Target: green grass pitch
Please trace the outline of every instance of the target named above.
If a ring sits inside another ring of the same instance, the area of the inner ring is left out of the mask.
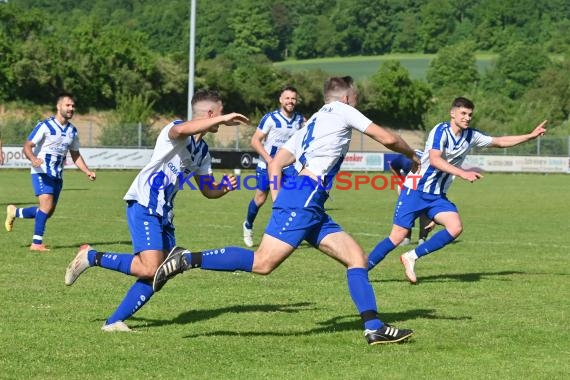
[[[369,78],[376,73],[382,64],[388,60],[398,60],[409,72],[412,79],[425,80],[427,70],[431,60],[436,56],[432,54],[388,54],[390,55],[375,56],[338,57],[302,60],[291,60],[275,63],[276,66],[295,72],[300,71],[320,69],[332,75],[350,75],[359,80]],[[482,73],[491,68],[494,60],[497,56],[486,54],[478,54],[476,63],[478,70]]]
[[[80,244],[88,242],[103,251],[130,252],[131,247],[122,198],[136,171],[99,171],[97,182],[90,183],[79,173],[68,169],[58,210],[48,223],[45,241],[52,250],[45,255],[28,251],[34,221],[17,219],[13,232],[0,231],[0,379],[10,379],[364,379],[564,379],[570,374],[569,283],[570,214],[569,175],[488,174],[474,185],[457,179],[449,195],[461,211],[465,228],[457,242],[417,262],[418,286],[409,286],[397,257],[406,250],[400,247],[370,273],[383,321],[415,330],[415,336],[406,344],[366,346],[360,321],[347,292],[345,268],[305,244],[269,277],[242,273],[222,273],[193,270],[174,279],[127,323],[137,332],[105,334],[99,328],[122,299],[133,278],[98,268],[88,269],[71,288],[64,286],[64,271]],[[252,191],[237,191],[219,200],[207,200],[197,192],[184,189],[177,197],[176,223],[178,244],[196,250],[229,245],[242,245],[241,225]],[[363,188],[357,191],[333,190],[328,212],[368,251],[389,232],[396,193]],[[3,222],[5,205],[12,203],[22,206],[35,204],[27,170],[0,170],[0,208]],[[260,212],[254,233],[259,238],[271,210],[268,203]]]

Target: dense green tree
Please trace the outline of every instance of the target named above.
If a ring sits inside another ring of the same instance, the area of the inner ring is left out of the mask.
[[[198,58],[205,59],[210,59],[215,57],[219,54],[224,54],[228,46],[234,39],[234,30],[228,26],[229,22],[230,12],[227,12],[228,4],[221,2],[206,2],[198,1],[197,7],[196,26],[196,53]],[[184,48],[188,49],[188,43],[184,43]],[[188,31],[188,24],[182,24]],[[188,41],[188,34],[185,34],[185,41]],[[180,47],[179,39],[178,43]]]
[[[549,57],[545,53],[543,48],[535,45],[530,46],[517,43],[505,49],[500,55],[493,70],[484,77],[484,85],[487,90],[499,92],[513,99],[518,99],[523,95],[527,87],[533,84],[540,74],[550,63]]]
[[[423,117],[429,108],[429,101],[431,94],[427,85],[423,82],[411,79],[407,70],[402,66],[400,62],[391,60],[382,64],[379,69],[371,78],[369,88],[363,95],[363,102],[362,107],[374,120],[378,120],[385,124],[405,128],[424,128],[424,122]]]
[[[197,0],[196,50],[197,56],[196,88],[203,86],[220,88],[226,100],[226,109],[239,111],[255,117],[275,106],[276,91],[285,83],[296,84],[303,98],[299,107],[308,115],[321,105],[323,72],[290,73],[277,70],[270,62],[290,57],[307,58],[401,52],[438,52],[428,72],[428,80],[435,93],[430,99],[427,84],[410,80],[408,74],[392,63],[381,69],[382,73],[362,83],[363,105],[387,123],[400,126],[421,126],[426,119],[429,125],[441,112],[445,116],[452,98],[461,94],[472,98],[477,102],[477,123],[500,130],[525,124],[523,119],[547,113],[554,122],[563,123],[568,120],[566,59],[552,69],[544,52],[563,54],[570,50],[570,2],[563,0],[379,0],[315,0],[309,3],[302,0],[221,0],[214,2]],[[184,116],[186,112],[188,68],[189,4],[188,0],[172,0],[159,5],[153,0],[12,0],[0,4],[0,100],[51,104],[56,93],[64,89],[77,93],[80,112],[88,107],[125,110],[124,99],[138,101],[136,96],[142,96],[155,112]],[[478,81],[471,48],[466,48],[468,42],[474,42],[476,50],[500,52],[494,69]]]
[[[455,9],[452,5],[450,0],[434,0],[425,3],[421,10],[420,38],[422,42],[424,53],[434,53],[447,44],[454,30],[455,25],[454,20]]]
[[[470,87],[478,81],[479,77],[478,71],[476,65],[476,58],[474,52],[474,43],[461,43],[452,45],[440,49],[436,57],[431,61],[426,75],[428,81],[435,90],[447,87],[459,90]]]
[[[293,55],[299,59],[305,59],[317,57],[320,54],[316,47],[318,39],[319,17],[314,15],[306,15],[301,17],[301,24],[294,30],[293,35],[291,49]]]
[[[422,48],[419,37],[419,30],[418,26],[419,22],[419,15],[414,13],[409,13],[407,12],[400,15],[400,19],[397,23],[397,31],[394,38],[393,47],[393,52],[403,52],[410,53],[420,51]]]
[[[534,86],[527,91],[523,99],[526,104],[533,104],[542,109],[552,125],[558,125],[570,121],[570,81],[567,79],[570,78],[570,55],[561,61],[556,62],[541,73],[539,78],[534,82]],[[570,131],[565,131],[566,134]]]
[[[278,49],[279,45],[276,31],[273,27],[270,8],[267,1],[249,0],[241,0],[232,6],[233,10],[228,19],[228,27],[233,31],[234,39],[227,48],[227,52],[239,56],[244,56],[262,54],[275,60],[279,55]]]

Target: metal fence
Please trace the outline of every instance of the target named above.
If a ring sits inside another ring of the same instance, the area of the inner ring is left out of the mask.
[[[114,146],[119,147],[140,147],[153,148],[155,136],[160,132],[158,128],[152,128],[149,136],[149,127],[139,124],[120,125],[121,132],[110,143],[101,144],[102,127],[91,121],[85,122],[74,122],[79,131],[81,146],[86,147]],[[535,140],[509,148],[475,148],[471,154],[478,154],[536,156],[570,157],[570,136],[544,136]],[[206,135],[205,139],[212,149],[234,151],[251,151],[250,140],[255,130],[256,126],[220,126],[218,133]],[[22,144],[34,125],[16,125],[0,121],[0,128],[4,145],[17,145]],[[358,152],[368,152],[389,151],[358,131],[354,131],[349,151]],[[423,149],[427,135],[422,131],[396,130],[414,148]]]

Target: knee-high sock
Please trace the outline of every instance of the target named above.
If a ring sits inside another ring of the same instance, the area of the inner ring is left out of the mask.
[[[46,223],[49,216],[45,213],[39,209],[38,209],[35,216],[35,221],[33,241],[34,244],[42,244],[43,242],[43,237],[45,230]]]
[[[431,238],[427,240],[422,244],[416,247],[415,251],[418,257],[421,257],[438,250],[442,248],[446,245],[450,243],[455,239],[448,231],[444,229],[434,234]]]
[[[95,250],[90,250],[87,255],[90,266],[97,266],[119,272],[129,275],[131,274],[131,264],[135,256],[131,254],[121,253],[102,252],[98,252]]]
[[[192,265],[192,267],[200,267],[205,270],[226,271],[234,271],[239,270],[251,273],[252,269],[254,256],[253,251],[243,248],[230,246],[201,252],[187,253],[185,256],[186,261],[190,263],[201,263],[199,264]]]
[[[376,301],[374,291],[368,277],[368,270],[364,268],[349,268],[347,271],[347,281],[350,295],[360,315],[363,320],[365,329],[375,330],[380,328],[383,326],[383,322],[378,319]]]
[[[19,218],[35,218],[36,214],[39,209],[36,205],[31,207],[23,208],[17,208],[16,211],[16,217]]]
[[[107,320],[105,324],[111,324],[118,321],[124,321],[130,317],[147,303],[154,293],[153,289],[151,284],[143,280],[138,279],[131,287],[128,291],[125,297],[116,310]]]
[[[255,220],[259,210],[259,206],[257,206],[253,199],[252,199],[249,204],[246,219],[246,227],[251,229]]]
[[[386,238],[379,243],[377,245],[368,256],[368,268],[369,270],[373,268],[380,262],[384,259],[386,255],[390,252],[396,247],[389,238]]]

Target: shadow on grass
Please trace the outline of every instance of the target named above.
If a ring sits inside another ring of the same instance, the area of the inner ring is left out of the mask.
[[[31,201],[23,202],[12,202],[0,203],[0,207],[4,208],[2,209],[4,210],[0,210],[0,213],[3,213],[4,216],[1,217],[4,218],[6,214],[5,215],[6,211],[4,207],[9,205],[20,206],[27,206],[31,207],[35,206],[36,207],[38,206],[37,202],[34,202],[34,200],[29,200]]]
[[[263,331],[238,331],[222,330],[204,333],[197,333],[184,336],[184,338],[195,338],[209,336],[308,336],[318,334],[329,334],[333,332],[354,331],[361,332],[363,329],[361,320],[354,315],[346,315],[332,318],[321,322],[317,322],[317,327],[302,331],[281,332],[277,331],[272,331],[269,326]],[[470,320],[472,317],[449,317],[436,315],[436,311],[432,309],[415,309],[397,313],[382,313],[379,317],[385,322],[391,324],[397,321],[399,327],[410,327],[408,326],[399,326],[401,321],[406,321],[416,319],[432,319],[455,320]]]
[[[316,310],[312,303],[305,302],[286,305],[273,305],[269,304],[257,305],[238,305],[215,309],[188,311],[171,320],[152,320],[135,317],[130,320],[142,322],[142,326],[131,325],[134,329],[142,327],[156,327],[177,324],[184,325],[215,318],[221,314],[232,313],[250,313],[267,312],[298,313],[308,310]],[[303,331],[280,332],[271,330],[269,325],[261,331],[238,331],[222,330],[186,335],[185,338],[192,338],[208,336],[291,336],[310,335],[343,331],[362,331],[362,323],[356,314],[335,317],[321,322],[316,322],[316,327]],[[378,316],[385,322],[390,324],[417,319],[460,320],[471,320],[470,316],[456,317],[437,315],[435,309],[415,309],[396,313],[382,313]]]
[[[132,320],[142,321],[146,322],[145,327],[150,327],[177,324],[188,324],[205,320],[213,319],[222,314],[235,313],[279,312],[282,313],[297,313],[306,310],[313,310],[312,303],[306,302],[299,303],[284,305],[273,304],[253,305],[239,305],[226,307],[217,309],[195,310],[190,310],[180,314],[178,317],[168,320],[152,320],[134,317]]]
[[[89,242],[85,242],[63,245],[56,245],[46,244],[49,248],[53,250],[60,249],[66,249],[71,248],[78,249],[82,244],[88,244],[98,250],[101,248],[99,246],[113,245],[117,244],[126,245],[130,245],[133,243],[129,240],[130,241],[111,241]],[[132,253],[132,249],[127,251],[121,253]],[[25,248],[29,247],[29,243],[28,245],[22,246],[20,247]],[[105,252],[105,249],[101,249],[102,252]],[[112,251],[116,254],[118,252]]]
[[[529,275],[530,273],[519,271],[502,271],[498,272],[488,272],[470,273],[448,274],[425,276],[417,275],[418,285],[422,283],[429,282],[477,282],[483,280],[487,280],[491,279],[498,280],[492,277],[502,276],[523,275]],[[397,282],[409,282],[403,275],[401,279],[396,279],[394,278],[390,279],[374,280],[370,282],[374,283]],[[512,281],[508,279],[499,279],[502,281]]]

